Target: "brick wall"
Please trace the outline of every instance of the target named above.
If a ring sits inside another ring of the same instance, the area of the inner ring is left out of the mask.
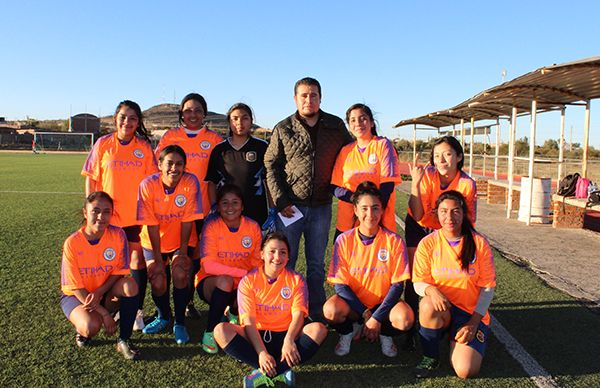
[[[476,182],[476,186],[478,197],[485,197],[487,196],[488,188],[488,180],[486,179],[477,179]]]
[[[487,204],[505,204],[508,190],[504,187],[491,184],[487,184]]]
[[[583,228],[585,212],[587,209],[565,203],[559,200],[552,200],[553,210],[553,221],[552,226],[555,228]]]

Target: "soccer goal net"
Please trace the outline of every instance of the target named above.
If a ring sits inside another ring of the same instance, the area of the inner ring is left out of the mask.
[[[37,151],[90,151],[94,142],[94,133],[55,132],[35,132],[34,137],[34,143]]]

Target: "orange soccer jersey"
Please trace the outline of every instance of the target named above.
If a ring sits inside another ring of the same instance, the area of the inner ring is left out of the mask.
[[[305,318],[308,314],[308,304],[307,300],[308,294],[306,284],[302,276],[294,271],[285,268],[274,282],[270,284],[264,272],[264,265],[248,273],[239,283],[238,294],[239,317],[242,325],[246,325],[250,317],[254,318],[258,330],[284,331],[288,330],[294,312],[301,311]]]
[[[205,267],[208,262],[215,262],[225,265],[229,267],[242,269],[248,271],[262,264],[260,257],[260,249],[262,238],[261,230],[257,223],[249,218],[242,216],[240,226],[237,231],[231,232],[220,216],[206,221],[203,230],[201,241],[201,261],[202,265],[200,270],[195,277],[195,287],[205,278],[212,275],[207,273]],[[236,288],[241,278],[234,278]]]
[[[338,186],[354,192],[360,183],[367,181],[371,181],[379,187],[382,183],[391,182],[398,184],[402,182],[397,154],[392,144],[386,137],[374,137],[364,150],[360,150],[356,142],[344,146],[338,154],[332,175],[331,183]],[[354,212],[352,204],[339,200],[336,228],[341,231],[345,231],[354,227]],[[396,231],[395,214],[395,190],[390,197],[382,218],[383,225],[390,230]]]
[[[139,185],[144,178],[158,171],[156,160],[149,143],[136,136],[126,145],[120,144],[116,132],[102,137],[96,142],[83,167],[81,174],[92,179],[97,182],[95,191],[106,191],[114,201],[114,210],[111,220],[112,224],[123,227],[134,225],[138,225],[136,218],[137,193]]]
[[[61,288],[64,295],[74,295],[74,291],[78,289],[85,289],[89,292],[93,292],[104,284],[111,275],[129,275],[129,257],[127,239],[124,231],[118,227],[109,225],[98,243],[92,246],[83,233],[85,226],[69,236],[63,246],[63,251],[61,273]]]
[[[405,245],[400,236],[384,228],[380,228],[371,244],[365,245],[358,232],[358,228],[354,228],[340,235],[335,242],[333,256],[330,266],[327,281],[332,284],[344,284],[349,286],[363,304],[368,308],[372,308],[382,303],[390,288],[391,284],[401,282],[410,278],[410,273]]]
[[[481,287],[496,287],[496,275],[492,252],[488,243],[484,237],[476,233],[473,234],[476,247],[475,259],[469,265],[468,271],[464,272],[461,268],[460,254],[463,242],[454,247],[449,244],[441,231],[437,230],[424,238],[418,245],[413,266],[413,274],[412,279],[413,283],[424,282],[437,287],[448,299],[451,303],[470,314],[474,313],[479,297]],[[489,326],[489,312],[482,320],[485,324]]]
[[[469,220],[475,227],[477,206],[477,194],[476,183],[469,175],[462,171],[459,172],[449,186],[445,188],[441,187],[439,175],[435,167],[431,166],[426,169],[419,188],[424,212],[422,219],[417,222],[422,226],[432,229],[441,229],[436,211],[436,202],[439,196],[445,191],[454,190],[459,192],[464,196],[467,203]],[[412,215],[409,207],[408,211]]]
[[[208,184],[205,180],[206,174],[211,153],[216,145],[223,141],[220,135],[213,131],[203,127],[196,136],[192,137],[186,133],[184,127],[179,127],[170,129],[163,135],[156,148],[155,153],[157,160],[161,151],[168,145],[178,145],[185,151],[187,160],[186,167],[186,171],[195,174],[200,183],[200,187],[202,194],[202,206],[205,217],[210,210],[211,206],[208,194]]]
[[[160,225],[160,236],[161,252],[166,253],[174,251],[180,248],[181,232],[181,222],[188,222],[203,218],[201,200],[201,194],[197,178],[192,174],[184,173],[176,187],[173,193],[167,194],[161,180],[161,174],[157,173],[148,177],[140,184],[138,197],[137,216],[139,223],[144,225],[141,234],[141,246],[146,249],[152,249],[147,227],[149,225]],[[194,225],[189,241],[189,246],[196,246],[197,240],[197,235],[194,231]]]

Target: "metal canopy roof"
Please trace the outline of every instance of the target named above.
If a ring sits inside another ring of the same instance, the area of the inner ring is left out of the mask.
[[[438,128],[458,124],[463,120],[468,121],[473,117],[475,121],[484,120],[495,120],[501,117],[510,117],[512,113],[512,108],[516,107],[518,111],[530,113],[531,107],[531,101],[535,99],[537,103],[537,113],[561,109],[566,105],[578,105],[592,99],[600,98],[600,56],[580,60],[541,68],[484,91],[450,109],[431,113],[410,119],[400,121],[394,127],[416,124],[426,125]]]

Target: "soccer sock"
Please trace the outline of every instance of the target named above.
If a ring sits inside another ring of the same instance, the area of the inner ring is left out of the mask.
[[[195,276],[200,269],[200,261],[201,260],[197,259],[196,260],[192,260],[192,267],[189,279],[189,289],[192,290],[194,289]],[[189,296],[189,301],[187,302],[193,304],[193,300],[194,296],[193,292],[190,292],[188,298]]]
[[[346,335],[352,333],[353,329],[352,321],[351,320],[347,318],[345,321],[339,324],[331,324],[331,326],[335,329],[338,334],[342,335]]]
[[[139,303],[138,300],[138,295],[130,297],[124,297],[124,296],[119,299],[119,313],[120,317],[119,324],[120,333],[119,334],[119,338],[123,340],[128,340],[131,336],[136,315]]]
[[[227,292],[220,289],[217,286],[212,293],[210,305],[208,318],[206,332],[212,332],[223,316],[225,310],[231,298],[231,294],[235,292]]]
[[[171,312],[169,300],[169,293],[165,292],[162,296],[157,296],[152,292],[152,298],[157,308],[158,313],[158,317],[164,320],[171,320]]]
[[[319,349],[320,345],[318,344],[307,335],[303,333],[295,342],[300,355],[301,363],[305,363],[313,357]],[[278,375],[283,373],[290,369],[290,366],[284,361],[281,362],[277,360],[278,366],[277,364],[276,370]]]
[[[174,312],[175,318],[175,324],[184,325],[185,321],[185,309],[187,304],[189,300],[189,294],[194,294],[189,291],[188,286],[180,288],[173,287]]]
[[[242,362],[251,366],[255,369],[259,369],[258,356],[252,345],[243,337],[238,334],[236,334],[229,344],[223,349],[225,353],[234,358]]]
[[[443,333],[443,329],[432,329],[420,327],[419,331],[423,355],[432,358],[439,359],[439,343]]]
[[[138,297],[139,302],[138,307],[139,310],[143,310],[143,304],[144,304],[147,287],[148,279],[147,272],[147,268],[140,269],[131,269],[131,274],[136,283],[138,287],[138,293],[139,299]]]

